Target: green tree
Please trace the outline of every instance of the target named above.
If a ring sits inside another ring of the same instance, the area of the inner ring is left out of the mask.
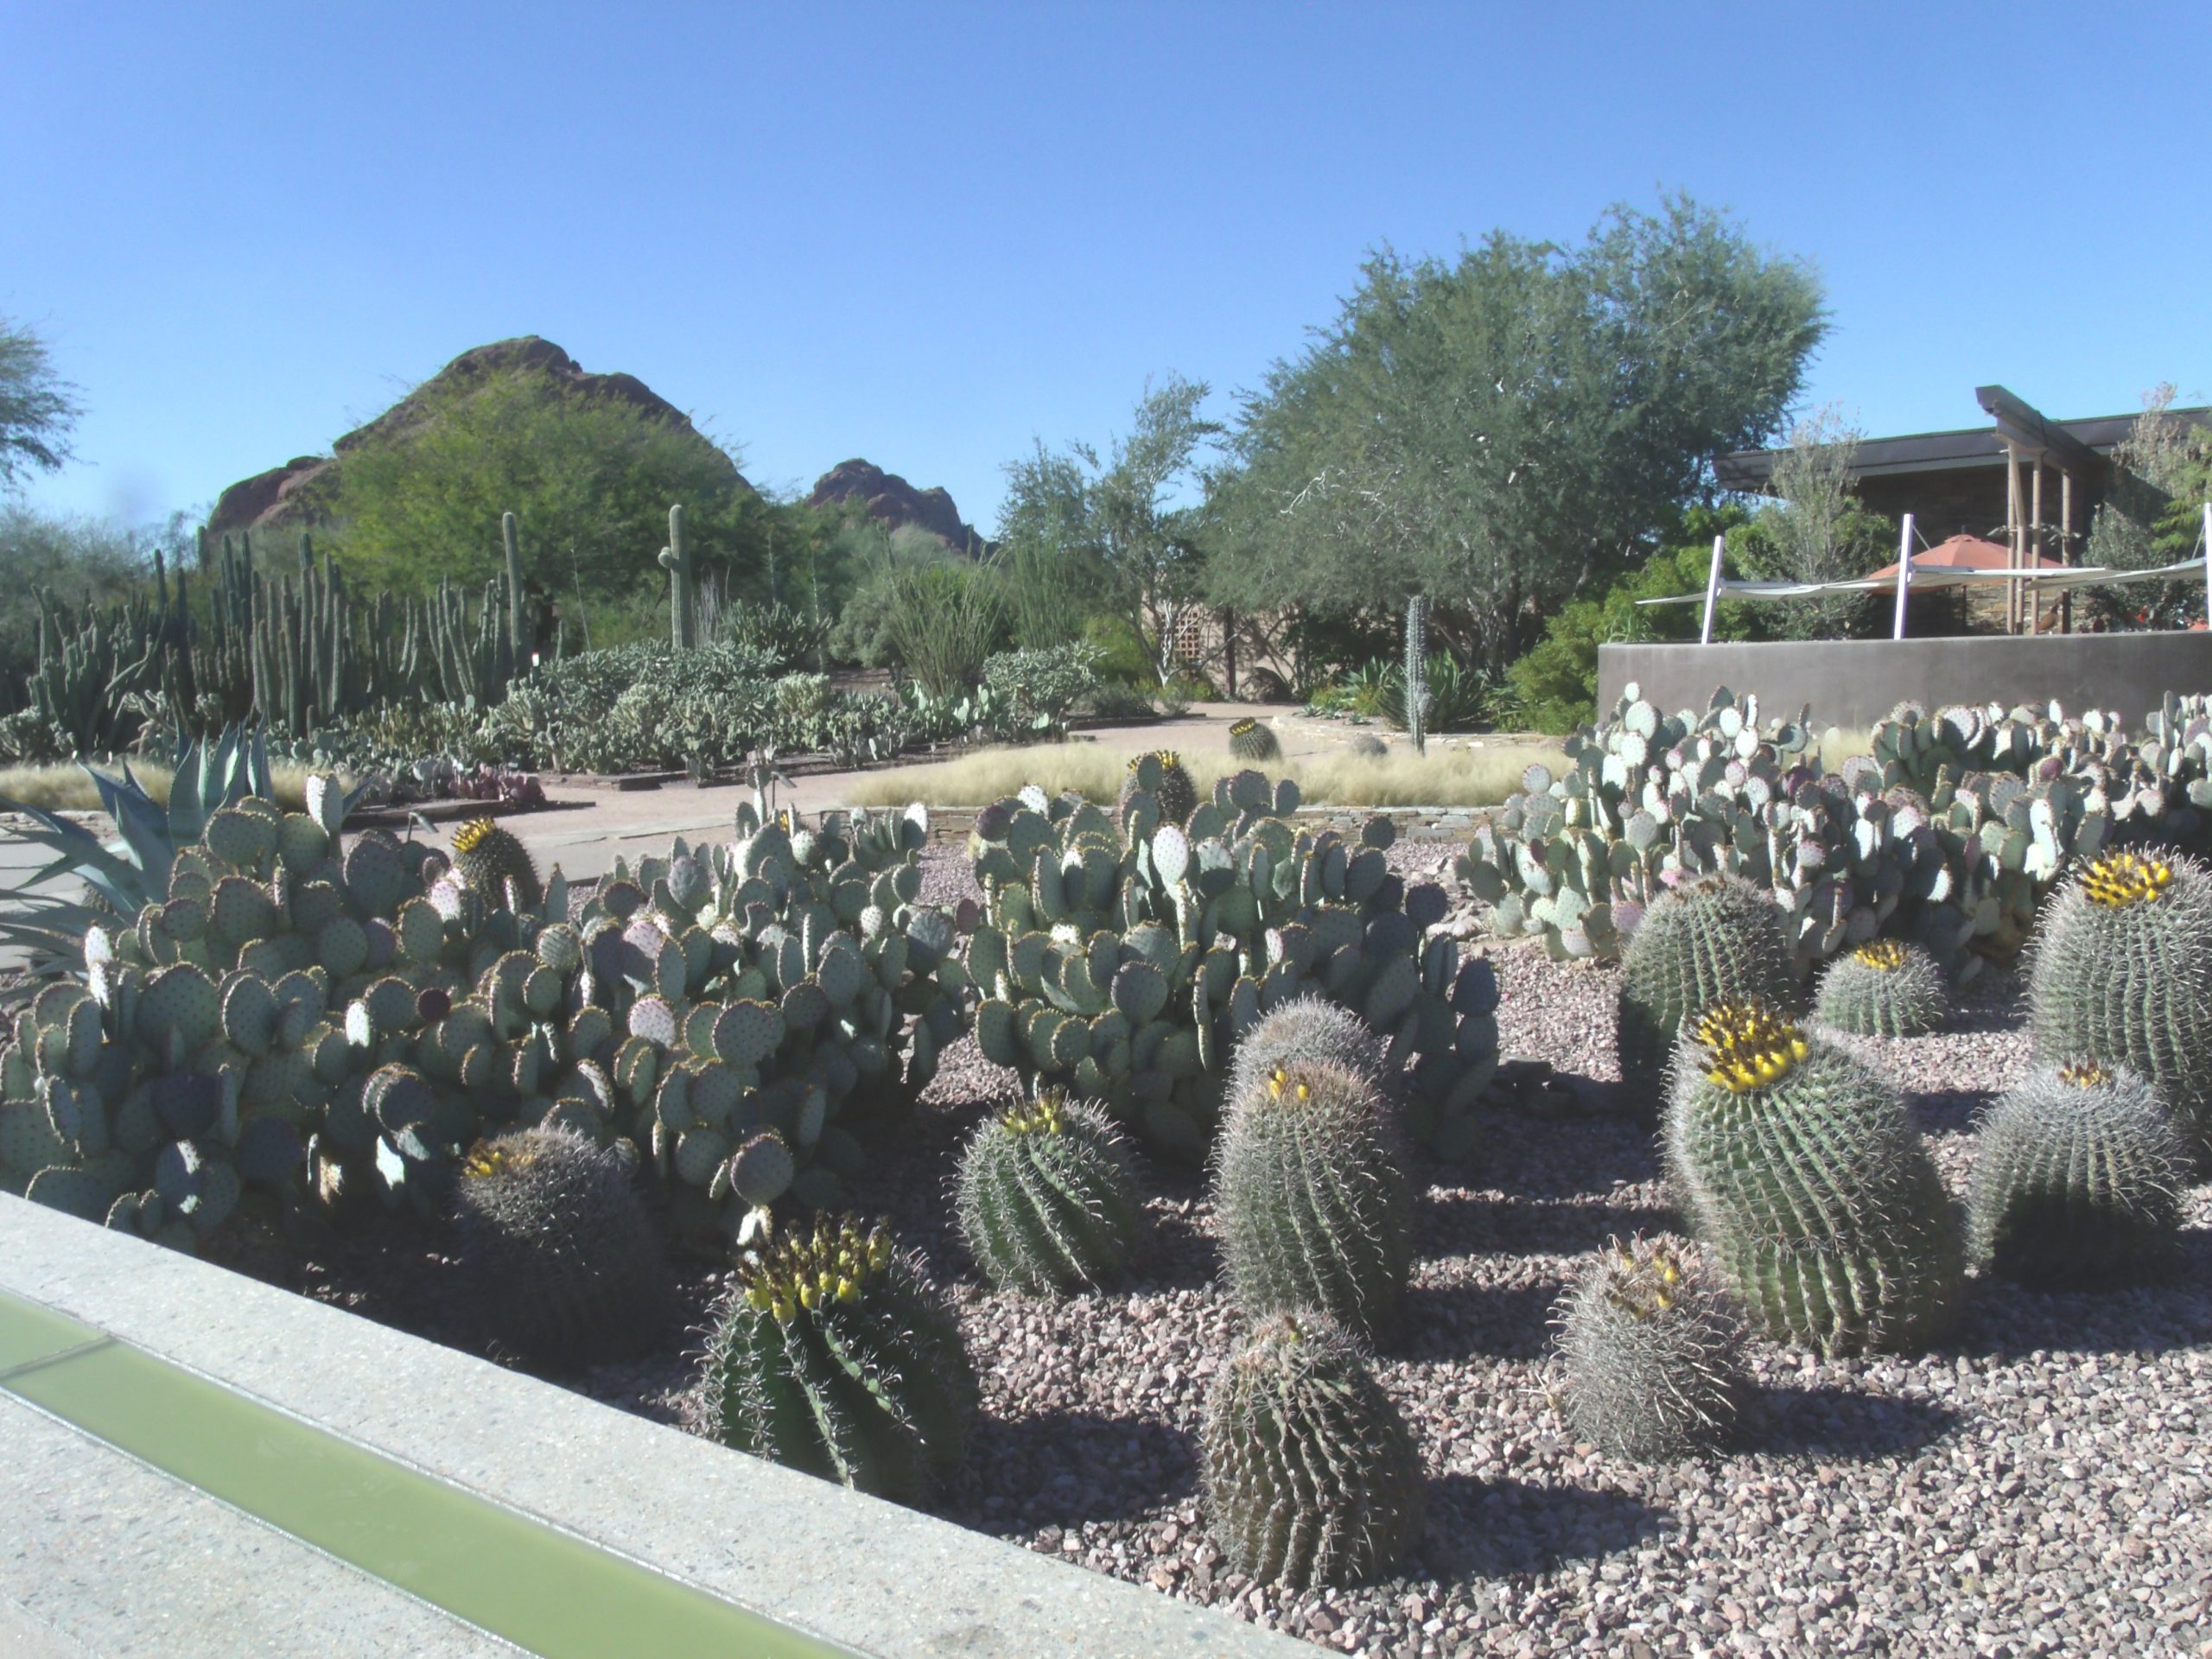
[[[1730,219],[1675,197],[1653,216],[1617,207],[1573,249],[1494,233],[1455,262],[1407,262],[1387,250],[1368,260],[1360,288],[1299,358],[1278,362],[1243,404],[1230,448],[1235,464],[1217,482],[1208,588],[1215,601],[1253,612],[1305,604],[1342,613],[1426,592],[1434,606],[1431,628],[1464,660],[1500,669],[1569,598],[1648,555],[1678,504],[1700,490],[1713,454],[1764,441],[1798,392],[1808,356],[1825,332],[1818,282],[1801,263],[1760,252]]]
[[[1209,391],[1208,385],[1171,373],[1158,385],[1147,383],[1127,435],[1114,439],[1103,459],[1091,444],[1073,442],[1057,454],[1039,443],[1033,454],[1007,465],[1010,489],[998,525],[1001,569],[1011,575],[1020,644],[1049,645],[1073,637],[1080,611],[1064,598],[1058,630],[1033,620],[1055,582],[1079,604],[1084,601],[1132,634],[1162,683],[1173,673],[1167,645],[1190,607],[1203,603],[1205,450],[1224,429],[1198,412]],[[1196,495],[1196,503],[1176,505],[1177,499]]]
[[[451,402],[402,433],[348,449],[330,508],[350,575],[410,591],[435,584],[440,575],[479,583],[500,568],[500,513],[518,513],[524,574],[553,594],[620,601],[666,588],[656,556],[666,540],[668,507],[683,504],[696,560],[752,582],[760,569],[774,508],[741,483],[733,460],[696,434],[616,398],[576,396],[537,374],[505,376]]]
[[[2110,456],[2110,482],[2090,528],[2085,563],[2130,570],[2152,569],[2192,556],[2202,532],[2203,505],[2212,499],[2212,430],[2176,416],[2170,410],[2176,389],[2167,382],[2145,396],[2144,412]],[[2082,597],[2089,612],[2107,627],[2186,626],[2203,615],[2203,585],[2195,582],[2139,583],[2088,589]]]
[[[1758,507],[1745,533],[1734,538],[1733,550],[1745,576],[1809,584],[1856,578],[1894,558],[1895,526],[1859,505],[1853,472],[1861,434],[1831,404],[1801,421],[1792,429],[1788,447],[1777,454],[1770,477],[1774,499]],[[1827,639],[1865,634],[1878,620],[1879,605],[1872,595],[1864,594],[1777,602],[1762,607],[1773,639]]]
[[[73,387],[55,373],[45,342],[28,327],[0,319],[0,491],[14,491],[29,469],[53,472],[73,457],[67,438],[82,410]]]

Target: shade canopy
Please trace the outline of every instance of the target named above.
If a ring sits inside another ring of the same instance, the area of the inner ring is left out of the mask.
[[[2012,550],[2006,546],[1961,533],[1912,557],[1912,569],[1916,582],[1923,573],[1938,570],[2064,569],[2069,568],[2048,557],[2035,556],[2026,564],[2015,567]],[[1893,586],[1899,573],[1899,564],[1893,563],[1869,574],[1864,581]]]

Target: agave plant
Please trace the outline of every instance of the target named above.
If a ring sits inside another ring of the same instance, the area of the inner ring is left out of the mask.
[[[81,971],[83,936],[95,922],[132,919],[145,905],[166,898],[175,850],[200,841],[213,814],[250,796],[273,796],[264,734],[233,725],[212,740],[183,739],[175,753],[172,785],[166,806],[155,799],[124,760],[120,779],[85,765],[119,836],[105,844],[90,829],[54,812],[0,796],[0,810],[21,813],[41,827],[15,834],[53,855],[48,863],[0,893],[0,944],[26,950],[30,971],[40,977]],[[309,813],[334,830],[361,796],[360,789],[345,794],[333,780],[317,778],[308,783],[311,794],[334,791],[334,799],[309,801]]]

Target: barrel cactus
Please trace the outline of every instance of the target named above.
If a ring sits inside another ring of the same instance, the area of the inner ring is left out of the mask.
[[[662,1305],[660,1242],[636,1192],[637,1158],[626,1141],[605,1145],[567,1128],[542,1126],[514,1130],[480,1143],[465,1157],[455,1190],[456,1255],[471,1306],[499,1350],[541,1367],[572,1365],[620,1358],[645,1340]]]
[[[1355,1584],[1390,1572],[1422,1531],[1426,1499],[1416,1446],[1397,1408],[1379,1384],[1356,1343],[1324,1314],[1282,1313],[1260,1322],[1220,1371],[1211,1392],[1202,1437],[1205,1510],[1229,1570],[1295,1589]]]
[[[1968,1204],[1974,1255],[1994,1271],[2033,1284],[2090,1283],[2127,1277],[2162,1265],[2174,1253],[2182,1218],[2182,1193],[2190,1179],[2190,1144],[2181,1122],[2149,1084],[2128,1071],[2092,1060],[2041,1066],[1997,1101],[1981,1126]]]
[[[462,883],[496,903],[505,900],[508,883],[512,882],[517,908],[534,908],[541,900],[543,887],[533,861],[518,837],[487,817],[467,821],[453,832],[454,867]]]
[[[2030,986],[2031,1033],[2038,1056],[2061,1064],[2085,1058],[2129,1070],[2151,1084],[2184,1120],[2198,1142],[2200,1163],[2212,1147],[2212,874],[2193,859],[2123,851],[2104,853],[2084,868],[2049,904],[2034,943]]]
[[[1842,1033],[1867,1037],[1901,1037],[1923,1034],[1939,1029],[1945,1018],[1948,999],[1942,970],[1924,948],[1887,938],[1872,940],[1839,957],[1823,976],[1815,1007],[1816,1019]]]
[[[1726,999],[1757,999],[1780,1011],[1795,1012],[1802,1005],[1782,912],[1770,899],[1742,880],[1712,875],[1688,882],[1653,903],[1630,938],[1624,956],[1618,1000],[1618,1052],[1623,1080],[1647,1090],[1659,1086],[1681,1029],[1703,1010]]]
[[[1278,1069],[1306,1059],[1347,1070],[1386,1093],[1395,1080],[1388,1065],[1387,1044],[1382,1037],[1351,1011],[1320,996],[1309,995],[1294,997],[1268,1012],[1236,1044],[1229,1077],[1228,1094],[1232,1100],[1264,1087]]]
[[[1229,751],[1234,758],[1251,765],[1274,764],[1281,759],[1281,746],[1274,728],[1248,716],[1232,722],[1229,730]]]
[[[1185,825],[1198,802],[1194,780],[1175,751],[1161,750],[1135,755],[1128,761],[1120,800],[1124,806],[1133,794],[1141,791],[1150,795],[1157,804],[1160,822],[1175,826]]]
[[[978,1386],[950,1310],[881,1225],[822,1217],[812,1228],[780,1236],[739,1267],[736,1283],[716,1313],[693,1407],[703,1429],[726,1445],[894,1501],[914,1503],[959,1467],[978,1399]]]
[[[1748,1391],[1741,1323],[1722,1298],[1703,1282],[1683,1255],[1664,1240],[1611,1246],[1559,1305],[1557,1348],[1565,1367],[1562,1409],[1573,1434],[1612,1456],[1649,1461],[1674,1459],[1712,1448],[1725,1440],[1735,1426]]]
[[[1122,1273],[1141,1234],[1142,1218],[1127,1141],[1103,1111],[1051,1089],[981,1123],[962,1151],[955,1184],[959,1230],[977,1262],[994,1282],[1004,1287],[1050,1295],[1105,1284]]]
[[[1290,1309],[1317,1306],[1370,1341],[1386,1338],[1395,1326],[1411,1267],[1412,1195],[1392,1115],[1371,1083],[1343,1068],[1316,1060],[1281,1066],[1232,1101],[1217,1155],[1212,1181],[1225,1267],[1236,1305],[1252,1319]]]
[[[1666,1128],[1668,1166],[1683,1206],[1738,1300],[1771,1339],[1834,1356],[1871,1351],[1916,1352],[1940,1332],[1956,1312],[1964,1272],[1964,1234],[1935,1167],[1894,1090],[1847,1052],[1808,1035],[1782,1013],[1756,1000],[1732,999],[1707,1009],[1683,1034]]]

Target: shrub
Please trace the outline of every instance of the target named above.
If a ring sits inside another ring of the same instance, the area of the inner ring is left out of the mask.
[[[1097,692],[1096,650],[1084,642],[997,652],[985,661],[982,675],[982,687],[1005,704],[1003,734],[1024,741],[1064,736],[1070,713],[1079,701]]]

